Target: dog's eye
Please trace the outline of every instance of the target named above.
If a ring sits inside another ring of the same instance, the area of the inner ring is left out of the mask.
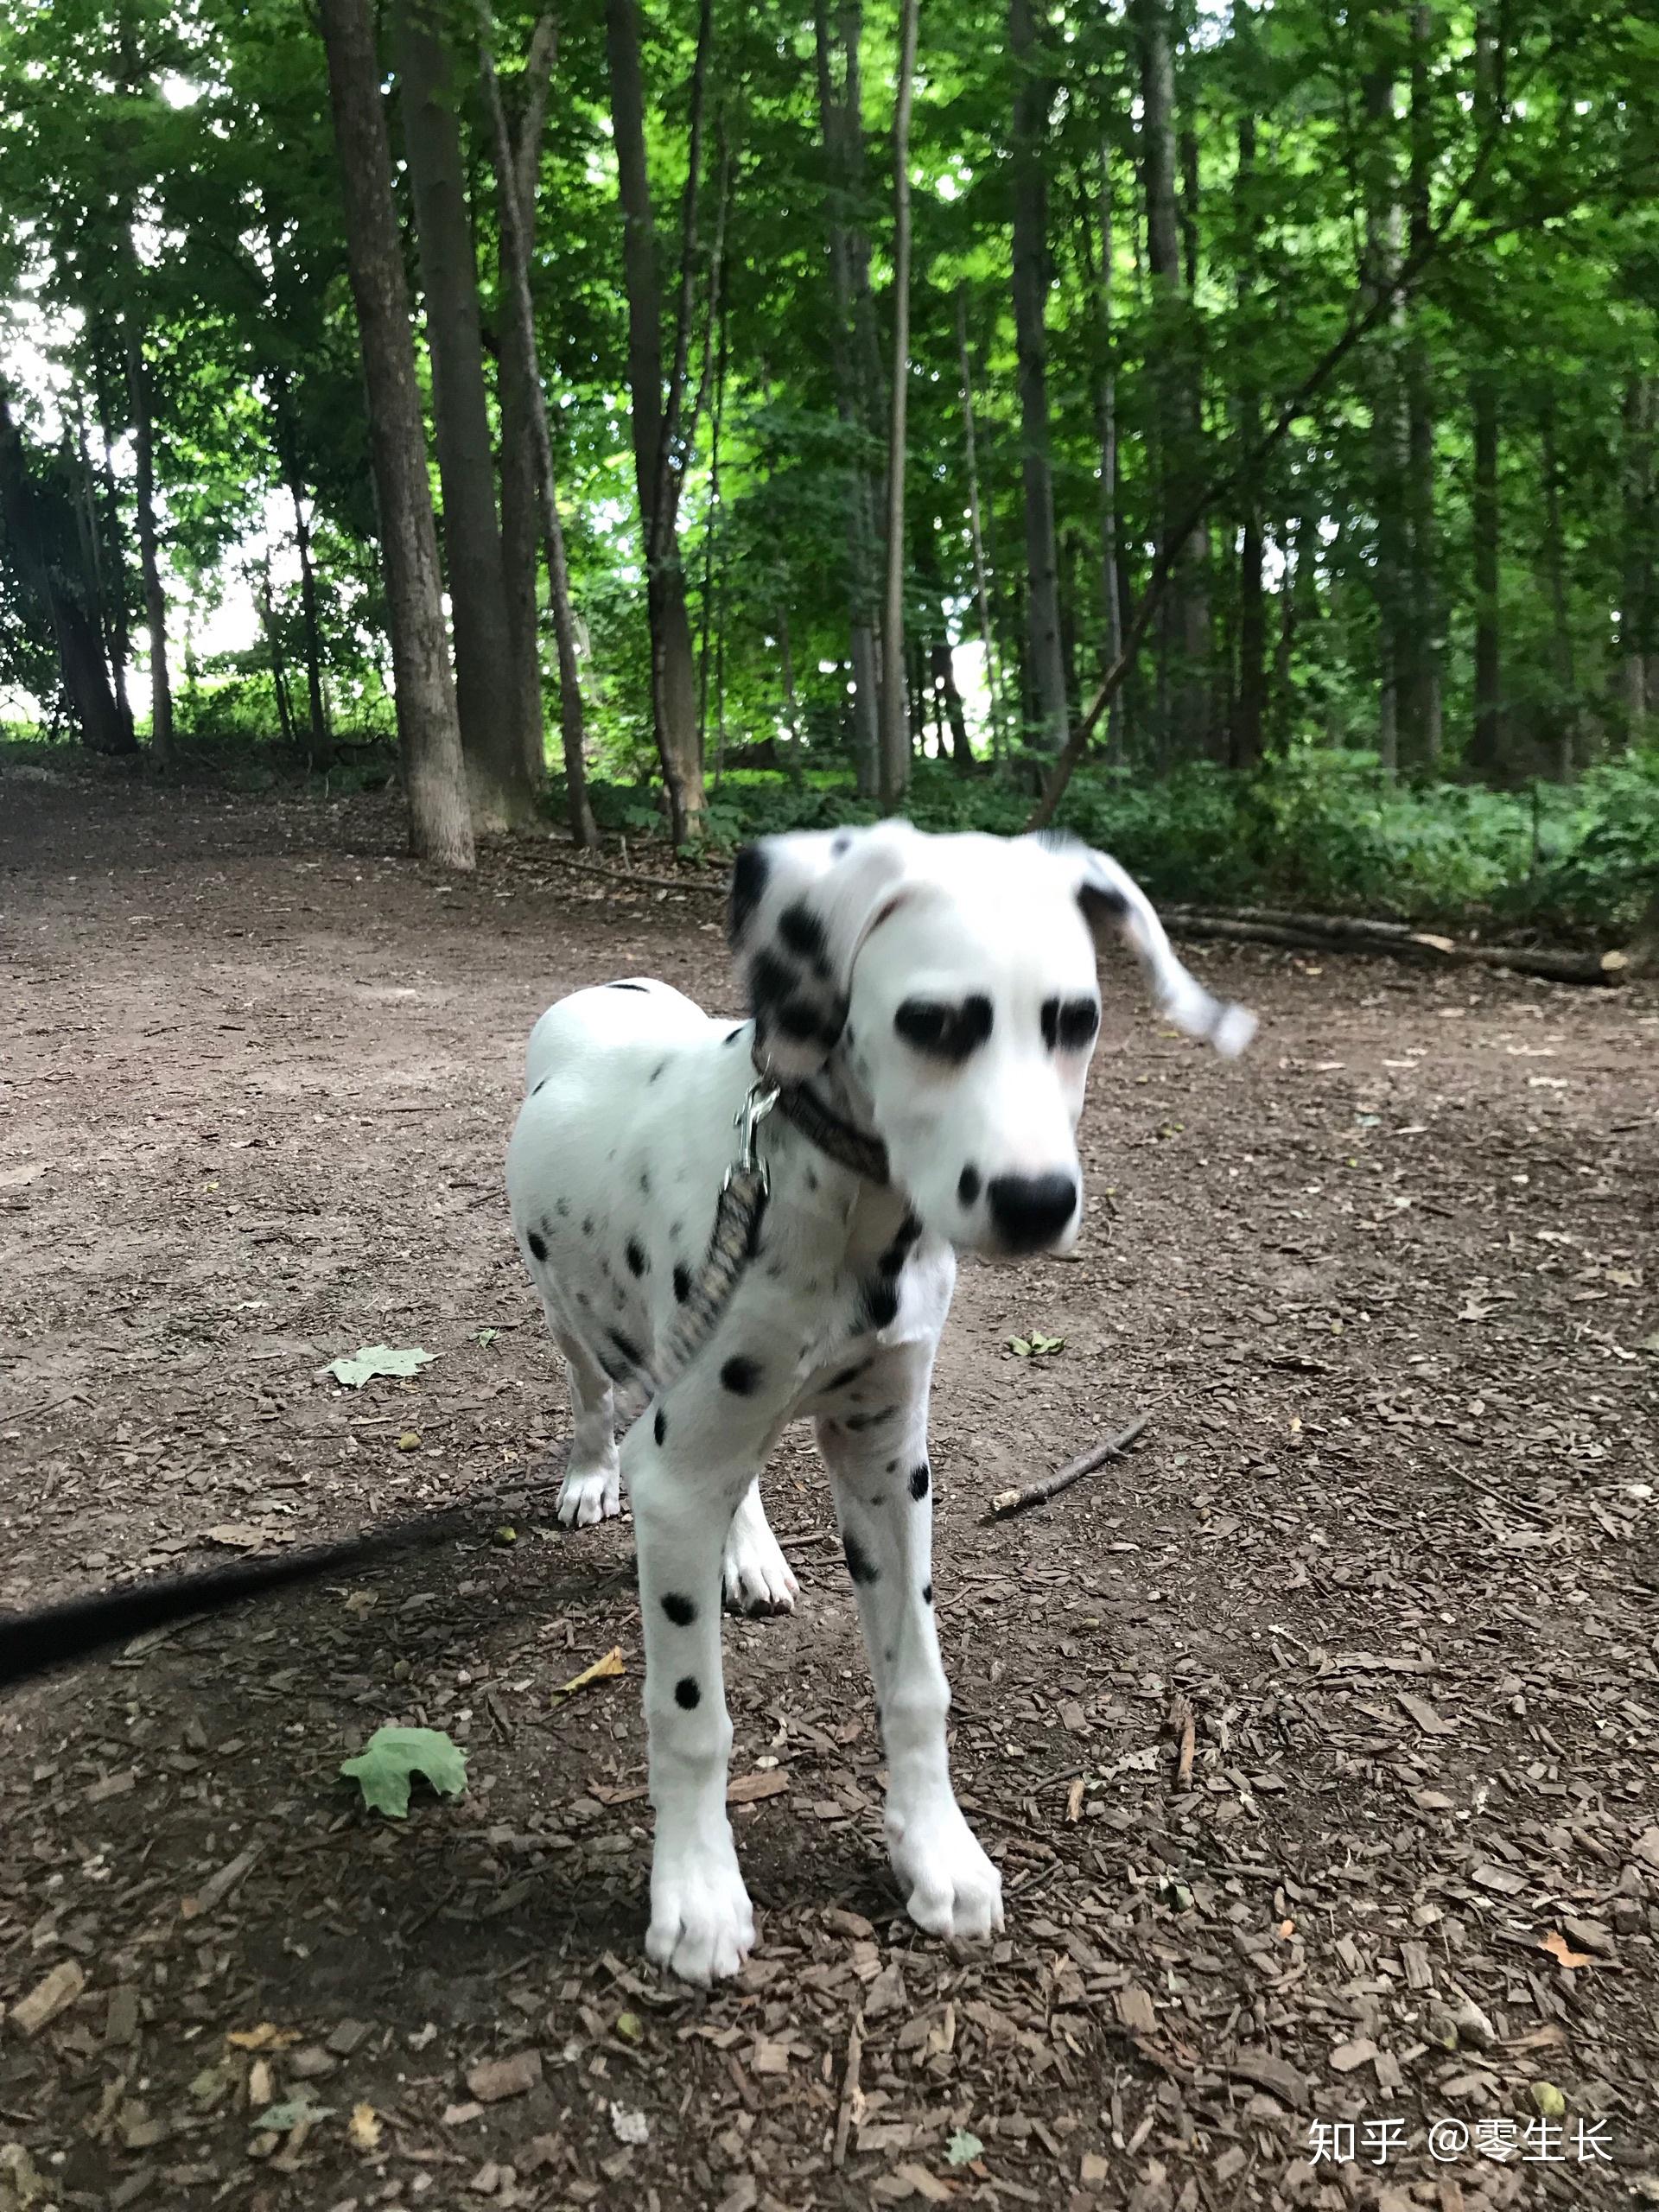
[[[1099,1026],[1099,1007],[1092,999],[1082,998],[1063,1001],[1055,997],[1044,1002],[1040,1014],[1043,1039],[1048,1048],[1076,1052],[1087,1048]]]
[[[896,1033],[921,1054],[960,1065],[992,1033],[993,1011],[989,999],[976,993],[957,1005],[918,999],[906,1000],[896,1011],[894,1024]]]

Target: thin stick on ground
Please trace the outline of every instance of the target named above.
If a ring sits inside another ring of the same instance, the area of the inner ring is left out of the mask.
[[[1121,1433],[1070,1461],[1053,1474],[1024,1488],[1001,1492],[992,1500],[987,1520],[1001,1520],[1052,1499],[1109,1459],[1122,1457],[1149,1423],[1150,1412],[1140,1414]]]

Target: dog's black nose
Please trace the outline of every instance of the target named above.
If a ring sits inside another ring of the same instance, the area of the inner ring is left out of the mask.
[[[1033,1252],[1052,1243],[1068,1226],[1077,1203],[1077,1189],[1072,1177],[1058,1173],[1033,1177],[1007,1176],[994,1178],[988,1185],[988,1209],[1005,1248],[1012,1252]]]

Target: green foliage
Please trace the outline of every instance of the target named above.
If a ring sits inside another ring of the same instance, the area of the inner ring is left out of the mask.
[[[1498,913],[1543,925],[1592,930],[1610,938],[1632,925],[1659,885],[1659,752],[1592,770],[1571,788],[1539,783],[1522,793],[1497,793],[1470,784],[1395,782],[1362,755],[1305,751],[1246,776],[1201,763],[1160,779],[1088,767],[1074,779],[1061,819],[1065,830],[1111,852],[1160,899],[1215,907],[1258,905],[1423,921],[1475,920]],[[747,840],[797,828],[828,829],[879,818],[843,779],[814,771],[798,789],[779,776],[747,772],[728,778],[709,814],[711,861]],[[1018,834],[1030,810],[1030,793],[986,775],[963,778],[940,763],[920,763],[907,812],[924,829]],[[601,823],[637,838],[661,832],[661,814],[651,795],[599,782],[592,791]]]

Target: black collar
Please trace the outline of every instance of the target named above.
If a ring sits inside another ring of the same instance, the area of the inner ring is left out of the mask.
[[[836,1162],[877,1185],[886,1185],[890,1179],[887,1150],[881,1139],[861,1130],[830,1109],[805,1084],[780,1086],[776,1108],[794,1128]]]

